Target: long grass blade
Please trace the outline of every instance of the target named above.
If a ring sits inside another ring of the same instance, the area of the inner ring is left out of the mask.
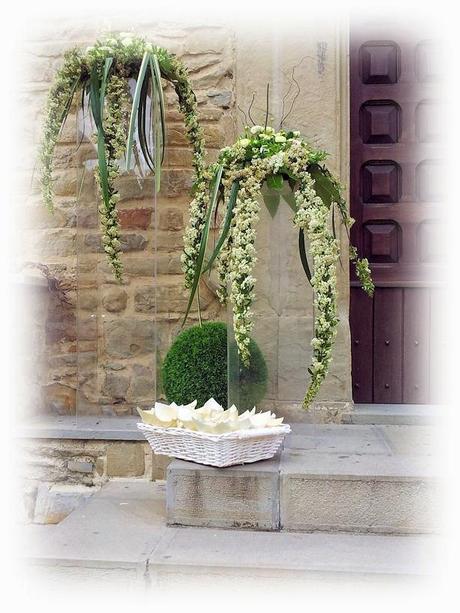
[[[108,172],[105,145],[105,141],[101,111],[101,83],[98,75],[96,69],[93,69],[90,77],[90,104],[97,131],[97,149],[99,174],[102,194],[105,205],[109,202],[109,189]]]
[[[164,160],[164,158],[166,139],[166,132],[165,109],[165,105],[163,92],[161,78],[161,70],[157,55],[152,53],[150,60],[151,69],[153,72],[156,84],[156,91],[159,103],[161,130],[162,139],[161,144],[161,164]]]
[[[221,249],[228,235],[233,215],[234,206],[235,206],[239,189],[239,182],[235,181],[232,185],[227,207],[226,215],[224,221],[221,233],[213,252],[206,265],[203,270],[203,273],[211,269],[213,264]]]
[[[60,118],[60,129],[59,133],[61,134],[67,119],[72,103],[74,96],[80,82],[80,77],[74,81],[71,89],[65,106]]]
[[[100,102],[100,113],[101,121],[103,121],[104,113],[104,106],[105,96],[108,78],[109,72],[113,62],[113,57],[108,57],[105,61],[103,74],[100,87],[99,104]]]
[[[132,109],[130,118],[126,150],[126,170],[129,170],[132,154],[134,134],[139,107],[140,97],[146,73],[150,60],[150,53],[145,51],[141,64],[133,97]]]
[[[145,161],[149,169],[153,172],[154,170],[154,160],[150,149],[147,128],[147,106],[150,81],[147,75],[144,81],[140,97],[138,117],[137,118],[139,145]]]
[[[303,229],[299,229],[299,237],[298,242],[299,248],[299,252],[301,263],[309,283],[312,285],[311,280],[312,276],[310,268],[308,262],[307,254],[306,253],[305,238]]]
[[[205,225],[203,229],[202,234],[199,251],[196,264],[195,273],[191,289],[189,300],[184,318],[182,324],[183,327],[190,311],[201,276],[204,259],[208,240],[210,226],[212,215],[218,199],[219,191],[223,170],[223,166],[219,164],[214,180],[211,197],[206,215]]]

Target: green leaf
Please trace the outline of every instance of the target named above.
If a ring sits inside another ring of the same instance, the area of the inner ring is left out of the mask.
[[[161,71],[160,66],[157,55],[153,54],[150,58],[150,66],[154,76],[156,83],[156,89],[160,110],[160,117],[162,138],[162,142],[161,163],[162,163],[164,159],[164,155],[166,139],[165,105],[162,86],[161,77]]]
[[[291,182],[288,180],[283,187],[281,194],[282,198],[286,201],[289,206],[294,213],[297,211],[297,205],[293,191],[294,187],[291,186]]]
[[[235,181],[232,185],[227,207],[226,215],[220,236],[212,254],[203,270],[203,273],[210,270],[224,243],[228,235],[233,215],[233,210],[236,203],[239,186],[239,182]]]
[[[65,124],[76,90],[81,81],[80,77],[78,77],[73,84],[71,89],[66,103],[63,112],[61,113],[60,120],[61,127],[60,128],[60,134]],[[84,93],[84,88],[83,91]]]
[[[267,186],[271,189],[280,190],[283,188],[284,180],[283,176],[281,174],[278,174],[274,175],[268,175],[266,179]]]
[[[113,62],[113,57],[108,57],[105,61],[103,74],[100,87],[100,93],[99,97],[101,122],[103,121],[104,111],[104,106],[105,94],[107,85],[108,75]]]
[[[90,104],[92,113],[97,129],[102,128],[102,124],[100,110],[100,82],[99,77],[95,68],[91,71],[90,80]]]
[[[97,130],[97,144],[98,164],[101,188],[104,203],[107,205],[109,201],[109,183],[105,144],[105,138],[102,121],[101,108],[101,83],[96,68],[93,68],[90,77],[90,103]]]
[[[276,191],[269,188],[264,184],[261,190],[261,194],[265,204],[272,218],[274,218],[277,212],[281,197],[279,191]]]
[[[299,247],[299,252],[301,263],[309,283],[312,285],[311,282],[312,275],[309,266],[306,252],[305,239],[304,233],[303,229],[299,229],[299,237],[298,241]]]
[[[149,91],[149,80],[147,76],[143,83],[139,101],[139,104],[137,120],[137,130],[140,149],[148,168],[153,172],[155,163],[150,150],[147,135],[146,124],[148,95]],[[136,155],[136,150],[134,150],[134,154]],[[137,156],[135,161],[138,162]]]
[[[201,241],[196,264],[195,273],[191,289],[189,300],[184,318],[182,323],[182,327],[185,323],[187,318],[197,290],[202,271],[205,254],[209,235],[209,230],[213,212],[217,203],[223,170],[223,166],[219,165],[214,178],[211,196],[207,212],[206,214],[205,225],[202,232]]]
[[[307,169],[309,173],[314,180],[314,187],[316,194],[320,197],[324,204],[330,207],[332,202],[339,202],[341,199],[341,195],[339,190],[335,184],[328,170],[316,164],[311,166]]]
[[[134,136],[134,132],[139,106],[141,93],[146,73],[150,60],[150,53],[145,52],[142,60],[137,79],[136,87],[133,98],[132,109],[130,118],[126,150],[126,170],[129,170],[131,160]]]

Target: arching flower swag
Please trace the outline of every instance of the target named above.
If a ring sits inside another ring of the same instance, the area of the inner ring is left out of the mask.
[[[131,165],[134,141],[138,142],[141,155],[147,165],[155,174],[156,191],[160,190],[160,171],[165,145],[165,108],[163,96],[162,78],[171,83],[178,97],[179,107],[184,116],[187,137],[193,149],[193,163],[195,174],[195,189],[202,189],[205,150],[203,136],[197,115],[197,102],[184,66],[177,57],[165,50],[130,34],[123,34],[98,41],[84,52],[76,47],[65,54],[63,66],[58,71],[48,96],[40,153],[41,171],[40,179],[43,198],[47,207],[52,211],[54,196],[53,163],[55,150],[61,130],[71,110],[74,97],[80,90],[83,113],[86,103],[94,121],[97,143],[98,162],[95,173],[100,195],[99,213],[103,234],[103,245],[116,278],[121,281],[122,273],[120,232],[117,208],[119,197],[115,184],[122,171],[118,162],[124,155],[127,170]],[[132,96],[129,82],[135,79],[135,87]]]
[[[341,186],[322,163],[328,155],[324,152],[315,150],[295,132],[282,130],[277,132],[271,127],[254,126],[245,130],[244,134],[233,146],[222,149],[216,163],[210,169],[210,177],[196,193],[190,208],[190,221],[185,233],[182,261],[186,287],[191,290],[185,321],[198,288],[200,277],[216,263],[220,279],[219,297],[224,304],[228,297],[232,304],[235,339],[242,362],[247,366],[250,360],[249,337],[253,325],[251,307],[254,297],[255,278],[251,275],[256,259],[255,241],[261,191],[265,183],[271,189],[265,202],[273,214],[281,198],[279,194],[287,180],[292,191],[284,196],[294,213],[293,221],[299,230],[299,252],[303,267],[314,291],[315,324],[312,342],[313,358],[308,370],[310,381],[304,400],[304,408],[308,407],[316,395],[328,371],[338,324],[337,309],[336,267],[339,256],[339,243],[336,236],[335,221],[336,213],[348,232],[353,222],[341,193]],[[227,204],[225,216],[217,243],[209,258],[205,261],[206,249],[212,217],[220,200]],[[355,264],[357,274],[365,291],[371,296],[374,290],[367,259],[358,259],[355,247],[351,247],[349,257]],[[305,238],[308,240],[312,272],[307,258]]]

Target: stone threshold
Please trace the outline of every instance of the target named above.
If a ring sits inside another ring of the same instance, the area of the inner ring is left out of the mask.
[[[101,440],[136,441],[145,441],[145,437],[136,425],[141,419],[137,416],[118,417],[112,416],[61,416],[46,415],[28,420],[26,424],[17,424],[14,434],[14,438],[47,439]]]
[[[135,427],[139,420],[138,416],[134,415],[122,417],[110,416],[65,416],[43,415],[32,418],[25,423],[16,425],[15,438],[50,439],[103,440],[138,441],[144,441],[144,435]],[[352,409],[341,414],[341,423],[353,425],[433,425],[441,423],[447,412],[447,407],[439,405],[364,404],[357,404]],[[286,422],[296,424],[308,421],[309,415],[303,410],[299,409],[286,414]]]

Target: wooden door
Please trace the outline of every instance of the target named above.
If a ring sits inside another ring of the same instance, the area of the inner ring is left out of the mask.
[[[443,151],[440,112],[440,68],[438,43],[397,27],[364,24],[352,28],[350,51],[350,141],[351,145],[350,196],[351,213],[356,221],[351,234],[360,254],[369,259],[376,288],[374,298],[370,299],[357,287],[357,278],[351,275],[350,321],[352,341],[352,373],[354,401],[360,403],[427,403],[437,401],[432,360],[435,339],[435,304],[441,299],[438,287],[442,263],[441,180]]]

